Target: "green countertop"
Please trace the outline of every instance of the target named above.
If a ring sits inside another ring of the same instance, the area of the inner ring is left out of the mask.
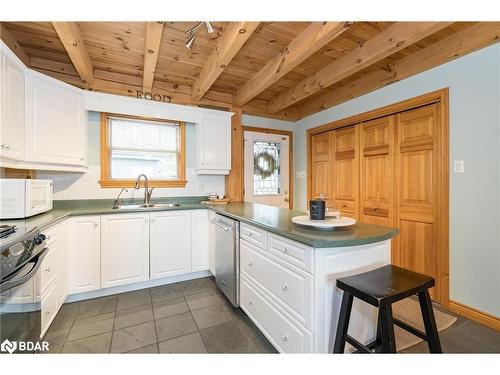
[[[292,216],[304,215],[303,211],[285,209],[259,204],[239,202],[209,206],[199,203],[205,197],[190,197],[188,198],[162,199],[161,202],[179,202],[180,206],[172,207],[134,209],[112,209],[112,200],[106,200],[54,201],[54,208],[50,211],[30,218],[13,220],[2,220],[1,224],[13,224],[19,226],[37,227],[42,230],[70,216],[115,214],[137,212],[148,212],[182,210],[209,209],[221,214],[256,226],[265,230],[316,248],[339,247],[360,245],[374,243],[389,239],[400,233],[397,229],[369,224],[358,223],[350,227],[338,228],[331,230],[321,230],[311,229],[297,225],[291,222]]]
[[[389,239],[395,236],[399,233],[398,229],[390,228],[376,225],[359,223],[349,227],[337,228],[333,230],[320,230],[309,228],[292,223],[291,218],[295,216],[304,215],[304,211],[292,210],[259,204],[240,202],[236,202],[225,205],[214,205],[209,208],[221,214],[256,226],[265,230],[316,248],[340,247],[361,245],[379,242]]]

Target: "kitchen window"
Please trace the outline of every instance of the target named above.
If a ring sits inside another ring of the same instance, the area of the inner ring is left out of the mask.
[[[133,187],[138,175],[144,174],[149,178],[149,187],[184,187],[187,183],[185,173],[185,123],[165,120],[101,113],[101,186],[110,188]]]

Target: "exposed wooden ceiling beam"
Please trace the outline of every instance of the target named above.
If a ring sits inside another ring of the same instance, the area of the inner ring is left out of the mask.
[[[393,63],[384,69],[380,69],[348,83],[345,87],[329,91],[311,100],[299,105],[299,119],[347,101],[411,76],[445,63],[474,51],[499,42],[500,38],[500,22],[482,22],[439,41],[421,50]]]
[[[383,59],[450,25],[452,22],[400,22],[391,26],[371,39],[367,40],[362,46],[356,48],[350,52],[329,64],[311,76],[303,80],[293,88],[279,95],[269,102],[268,111],[274,113],[300,101],[337,82]]]
[[[144,59],[143,82],[143,90],[147,91],[151,91],[153,86],[154,77],[154,73],[156,69],[160,46],[162,34],[163,32],[164,22],[146,22],[146,33],[145,40]]]
[[[0,38],[26,66],[30,67],[30,58],[23,48],[15,39],[12,35],[5,27],[1,22],[0,24]]]
[[[136,97],[138,91],[142,91],[142,77],[126,74],[97,69],[94,70],[94,81],[92,85],[85,84],[81,81],[75,68],[71,64],[36,58],[31,58],[31,67],[39,72],[43,73],[72,85],[89,90],[127,96]],[[231,94],[210,90],[204,97],[197,101],[193,101],[191,97],[191,86],[185,85],[175,84],[163,81],[155,81],[155,87],[154,91],[156,94],[165,95],[171,98],[172,103],[190,105],[198,105],[208,107],[229,109],[231,106],[232,96]],[[242,108],[243,113],[291,121],[297,120],[297,110],[296,106],[292,106],[284,110],[274,114],[268,114],[266,110],[267,106],[267,101],[254,99]]]
[[[321,48],[341,34],[351,26],[353,22],[313,22],[302,32],[285,48],[274,58],[269,62],[237,91],[234,101],[236,106],[242,106],[273,84]]]
[[[252,34],[254,30],[258,27],[259,22],[231,22],[218,41],[216,46],[206,61],[198,77],[193,84],[192,96],[193,100],[200,100],[208,90]]]
[[[73,64],[83,82],[89,85],[93,83],[94,78],[93,69],[93,65],[91,61],[79,28],[76,22],[52,22],[53,25]]]

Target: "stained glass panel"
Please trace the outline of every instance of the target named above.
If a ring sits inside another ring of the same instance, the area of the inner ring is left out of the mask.
[[[281,143],[274,142],[254,141],[253,149],[254,161],[254,195],[277,195],[281,193],[282,182],[281,169]]]

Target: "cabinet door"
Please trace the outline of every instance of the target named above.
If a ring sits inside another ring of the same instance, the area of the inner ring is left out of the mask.
[[[86,136],[83,100],[82,94],[51,80],[29,75],[27,79],[26,108],[26,120],[27,142],[26,157],[28,161],[75,165],[86,165]]]
[[[208,117],[203,118],[200,124],[196,124],[197,146],[197,172],[202,173],[218,173],[227,174],[231,168],[231,128],[229,119],[217,117]]]
[[[24,73],[21,67],[16,64],[4,55],[1,55],[0,80],[0,103],[1,143],[0,156],[17,160],[24,160],[25,142],[25,82]]]
[[[395,224],[400,230],[400,234],[394,242],[392,257],[393,263],[402,267],[434,277],[439,283],[438,274],[438,265],[441,259],[438,259],[439,233],[436,218],[440,194],[446,194],[438,189],[438,177],[439,163],[437,155],[440,155],[440,130],[438,104],[434,104],[398,114],[396,118],[396,180],[397,186]],[[439,288],[432,288],[430,292],[433,299],[439,301]]]
[[[331,165],[330,161],[331,155],[331,145],[330,140],[331,132],[323,133],[312,136],[311,143],[311,147],[312,157],[311,161],[312,165],[311,195],[311,199],[317,198],[322,195],[327,201],[327,206],[329,207],[334,203],[331,199]]]
[[[388,116],[361,124],[361,139],[360,194],[360,219],[362,222],[393,227],[394,203],[394,116]]]
[[[188,211],[173,211],[169,212],[151,213],[151,278],[154,279],[172,276],[191,272],[191,213]]]
[[[355,126],[335,131],[332,140],[332,197],[335,202],[335,207],[341,212],[342,216],[346,216],[358,218],[359,174],[359,126]]]
[[[209,235],[208,214],[207,210],[199,210],[195,211],[192,211],[191,215],[192,221],[191,237],[192,259],[191,263],[192,265],[192,272],[207,270],[209,269]]]
[[[101,216],[101,288],[111,287],[148,280],[149,278],[149,213],[133,213],[131,214],[119,214],[105,215]]]
[[[100,289],[100,216],[82,216],[72,218],[70,224],[71,241],[70,246],[70,253],[71,255],[69,264],[70,274],[69,286],[71,294],[96,290]]]

